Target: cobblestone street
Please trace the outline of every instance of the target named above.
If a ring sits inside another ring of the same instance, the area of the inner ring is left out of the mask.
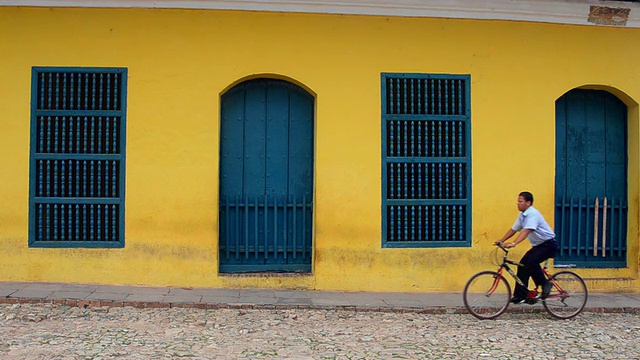
[[[173,358],[208,359],[393,359],[472,359],[640,359],[640,314],[584,313],[572,320],[562,321],[552,319],[546,314],[506,314],[495,321],[480,321],[467,314],[432,314],[303,309],[282,310],[166,308],[152,309],[97,307],[87,309],[49,304],[0,304],[0,359],[140,359]]]

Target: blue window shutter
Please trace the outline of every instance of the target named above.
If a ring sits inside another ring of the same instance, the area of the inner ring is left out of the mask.
[[[127,70],[123,68],[63,68],[33,67],[32,73],[29,230],[29,247],[94,247],[117,248],[124,246],[125,156]]]
[[[458,247],[470,245],[471,223],[470,84],[470,75],[402,74],[382,73],[382,247]]]

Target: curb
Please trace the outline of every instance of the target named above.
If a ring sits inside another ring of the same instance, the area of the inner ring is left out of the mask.
[[[463,307],[426,306],[422,307],[383,307],[336,305],[307,305],[285,304],[253,304],[221,303],[165,302],[149,301],[114,301],[92,300],[60,299],[18,298],[6,297],[0,297],[0,304],[51,304],[61,306],[76,307],[86,309],[90,308],[109,307],[119,308],[130,307],[142,309],[191,308],[210,310],[217,309],[242,309],[265,310],[290,310],[294,309],[311,310],[337,310],[361,312],[407,313],[430,314],[466,314],[467,310]],[[590,313],[611,313],[640,314],[640,307],[585,307],[583,312]],[[546,313],[544,309],[536,307],[516,307],[510,306],[506,312],[515,314]]]

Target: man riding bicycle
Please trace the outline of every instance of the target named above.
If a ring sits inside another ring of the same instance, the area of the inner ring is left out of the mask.
[[[523,266],[519,267],[517,273],[518,278],[527,286],[528,286],[530,276],[537,286],[542,286],[541,298],[544,299],[549,296],[552,287],[552,283],[546,279],[542,270],[540,263],[555,256],[557,249],[557,244],[555,240],[555,234],[542,215],[537,209],[533,207],[533,195],[529,192],[521,192],[518,197],[517,207],[520,213],[514,224],[497,243],[503,243],[504,248],[512,248],[528,238],[532,248],[525,253],[520,262]],[[514,295],[510,302],[518,304],[525,302],[527,298],[528,292],[527,288],[516,283]],[[520,233],[514,241],[507,243],[503,242],[514,236],[518,232]]]

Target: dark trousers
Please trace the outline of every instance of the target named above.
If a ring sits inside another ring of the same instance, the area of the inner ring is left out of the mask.
[[[525,266],[518,267],[517,276],[528,287],[530,276],[538,287],[543,285],[546,280],[543,272],[540,263],[555,256],[557,249],[557,244],[555,240],[548,240],[541,244],[531,248],[523,257],[519,262]],[[528,289],[516,283],[514,294],[514,297],[523,298],[527,298]]]

